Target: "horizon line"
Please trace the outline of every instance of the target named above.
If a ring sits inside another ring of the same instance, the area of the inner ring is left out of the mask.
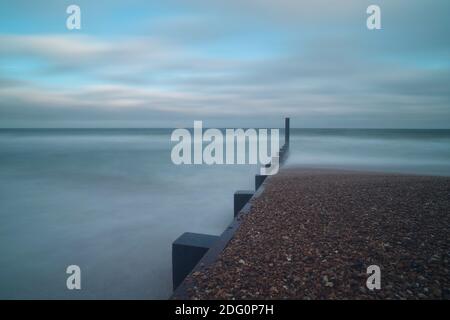
[[[0,130],[137,130],[160,129],[193,129],[193,127],[0,127]],[[450,130],[450,126],[449,128],[395,128],[389,127],[385,128],[377,127],[364,128],[358,127],[290,127],[290,129],[313,130]],[[284,127],[203,127],[204,130],[211,129],[279,129],[284,130]]]

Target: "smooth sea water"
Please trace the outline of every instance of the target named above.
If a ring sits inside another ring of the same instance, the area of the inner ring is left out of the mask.
[[[0,131],[0,298],[167,298],[171,292],[171,243],[185,231],[219,235],[231,221],[233,216],[233,192],[239,189],[253,189],[253,175],[259,171],[258,167],[249,165],[177,166],[171,162],[170,154],[173,144],[170,140],[171,130],[162,129],[36,130],[5,130]],[[287,164],[292,166],[340,168],[439,175],[450,175],[450,130],[334,130],[292,129],[291,134],[291,150]],[[82,273],[82,289],[70,291],[66,288],[66,267],[73,264],[79,265]]]
[[[374,129],[291,129],[291,151],[287,163],[289,165],[308,167],[339,168],[344,169],[365,170],[385,172],[450,176],[450,130],[405,130],[388,129],[384,130]]]

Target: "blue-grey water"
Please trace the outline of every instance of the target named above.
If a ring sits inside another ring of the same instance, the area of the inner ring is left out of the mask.
[[[235,190],[253,188],[253,175],[258,171],[257,167],[248,165],[176,166],[171,161],[170,130],[159,129],[127,130],[0,130],[0,298],[167,298],[171,292],[171,242],[186,231],[219,235],[233,219],[232,197]],[[450,175],[450,130],[309,130],[292,130],[291,137],[291,151],[287,165],[341,168],[440,175]],[[66,267],[73,264],[79,265],[82,272],[82,289],[70,291],[66,288]]]
[[[291,150],[287,164],[299,166],[350,169],[432,175],[450,175],[450,130],[399,130],[391,129],[381,130],[371,129],[293,129],[291,135]]]

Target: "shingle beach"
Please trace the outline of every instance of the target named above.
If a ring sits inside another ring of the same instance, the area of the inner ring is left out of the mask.
[[[294,168],[286,168],[266,180],[263,193],[253,201],[250,213],[240,215],[241,225],[230,242],[212,265],[198,269],[186,278],[187,298],[192,299],[450,299],[450,178],[329,170],[310,170]],[[367,268],[371,265],[378,265],[381,270],[381,289],[371,291],[366,288]]]

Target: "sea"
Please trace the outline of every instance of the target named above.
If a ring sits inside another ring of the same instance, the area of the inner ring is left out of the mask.
[[[171,160],[171,151],[175,143],[170,140],[172,129],[0,129],[0,299],[167,299],[172,292],[171,247],[173,241],[185,232],[193,232],[220,235],[233,219],[233,193],[237,190],[254,189],[254,174],[259,173],[258,165],[175,165]],[[291,129],[291,147],[286,166],[321,168],[335,168],[416,174],[450,176],[450,130],[380,130],[350,129]],[[69,275],[65,272],[69,265],[78,265],[81,271],[81,290],[68,290],[66,284]]]

